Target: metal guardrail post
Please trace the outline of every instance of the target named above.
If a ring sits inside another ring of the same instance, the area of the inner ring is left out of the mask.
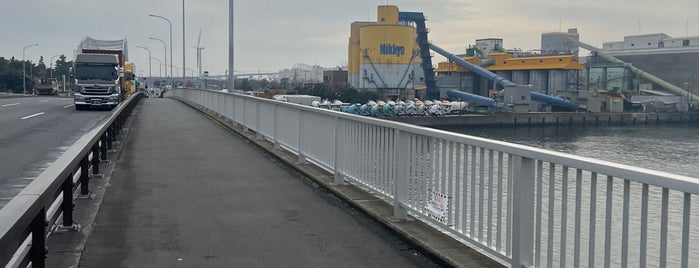
[[[334,130],[334,162],[333,166],[334,170],[334,184],[344,184],[344,178],[340,170],[340,166],[343,162],[342,155],[343,155],[342,148],[343,143],[341,138],[342,136],[342,121],[339,117],[335,117],[334,120],[335,129]]]
[[[261,133],[261,128],[262,130],[261,124],[260,113],[260,106],[262,105],[260,101],[256,101],[256,112],[255,116],[256,120],[256,130],[255,128],[256,134],[256,139],[260,140],[263,139],[263,135]]]
[[[92,157],[92,173],[93,175],[97,175],[100,173],[99,166],[100,161],[99,160],[99,155],[100,157],[98,142],[92,146],[93,159]]]
[[[107,146],[108,150],[112,150],[113,148],[113,143],[116,139],[114,129],[114,125],[110,126],[107,131],[108,137]]]
[[[246,109],[246,99],[243,98],[242,101],[242,112],[243,110],[242,117],[242,125],[245,132],[249,131],[248,130],[247,120]]]
[[[99,159],[103,162],[107,163],[109,162],[107,159],[107,144],[106,146],[107,140],[107,135],[106,131],[102,134],[99,144],[100,142],[100,156],[102,157]]]
[[[278,105],[274,103],[273,108],[274,106],[273,113],[274,122],[273,125],[273,136],[274,148],[278,150],[279,149],[281,148],[279,140],[279,132]]]
[[[514,160],[514,165],[512,174],[513,189],[512,193],[507,193],[513,195],[512,226],[512,260],[511,267],[529,267],[533,265],[533,253],[534,229],[534,214],[535,192],[535,159],[516,156]]]
[[[408,187],[410,162],[409,149],[410,139],[408,133],[395,129],[394,132],[394,157],[396,173],[394,187],[394,197],[393,202],[394,214],[394,218],[398,220],[403,220],[407,219],[407,208],[403,206],[408,203],[408,194],[409,192]]]
[[[32,267],[41,268],[45,267],[45,261],[47,253],[46,248],[46,228],[47,224],[46,219],[46,209],[42,208],[32,221],[30,228],[32,236],[32,241],[30,250],[29,254],[29,258],[32,264]]]
[[[65,180],[62,186],[63,197],[62,206],[61,205],[63,216],[63,221],[62,225],[65,227],[69,227],[73,225],[73,210],[74,206],[73,201],[73,188],[74,184],[72,179],[73,175],[71,172],[70,175]]]
[[[81,160],[80,164],[80,168],[81,172],[79,180],[81,185],[81,195],[88,195],[89,193],[89,174],[88,176],[89,168],[89,161],[87,156],[86,156]]]
[[[305,164],[306,162],[306,158],[303,154],[302,145],[304,140],[303,139],[304,131],[303,133],[304,127],[304,120],[303,111],[301,110],[297,110],[298,112],[298,134],[297,132],[298,138],[298,163],[301,164]]]

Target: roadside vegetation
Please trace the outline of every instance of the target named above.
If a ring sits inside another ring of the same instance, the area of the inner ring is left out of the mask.
[[[33,88],[39,82],[41,78],[48,78],[52,76],[56,78],[61,78],[64,74],[68,80],[70,73],[70,68],[72,65],[72,61],[66,61],[65,55],[60,55],[52,66],[53,66],[53,72],[51,72],[51,64],[46,64],[43,55],[39,60],[37,64],[28,60],[24,62],[26,75],[25,76],[26,86],[28,90]],[[0,92],[22,93],[23,89],[23,70],[22,72],[23,62],[13,57],[9,59],[0,56]]]

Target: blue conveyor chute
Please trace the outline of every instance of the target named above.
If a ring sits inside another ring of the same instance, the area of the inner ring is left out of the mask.
[[[531,92],[531,98],[532,100],[541,102],[549,104],[557,107],[564,108],[572,110],[576,110],[580,107],[563,98],[547,95],[535,92]]]
[[[476,64],[473,64],[432,44],[429,45],[429,48],[438,53],[461,66],[470,70],[476,73],[481,76],[485,77],[489,80],[493,82],[494,85],[499,85],[503,87],[514,85],[514,83]]]
[[[421,65],[423,69],[427,96],[428,99],[439,99],[439,91],[437,88],[435,76],[430,53],[429,50],[428,31],[426,27],[425,20],[426,20],[422,12],[399,12],[399,20],[402,21],[415,23],[416,29],[416,41],[419,47],[419,53],[422,61]]]
[[[495,100],[489,98],[474,94],[468,93],[462,91],[456,90],[449,90],[448,89],[447,94],[449,97],[458,98],[481,105],[485,105],[486,106],[491,107],[495,105]]]

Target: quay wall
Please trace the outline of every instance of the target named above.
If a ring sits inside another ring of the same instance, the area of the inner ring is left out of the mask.
[[[387,117],[383,119],[427,127],[454,127],[485,126],[494,127],[501,126],[505,127],[510,126],[568,126],[579,125],[584,126],[641,125],[675,123],[684,123],[699,122],[699,113],[505,113],[501,114],[481,115],[458,115],[436,116],[412,117]]]

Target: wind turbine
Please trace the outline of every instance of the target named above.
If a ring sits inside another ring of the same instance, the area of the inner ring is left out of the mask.
[[[200,28],[197,45],[193,47],[197,50],[197,64],[198,74],[200,78],[202,74],[201,51],[205,48],[203,46],[202,48],[200,44],[201,38],[201,30]]]

